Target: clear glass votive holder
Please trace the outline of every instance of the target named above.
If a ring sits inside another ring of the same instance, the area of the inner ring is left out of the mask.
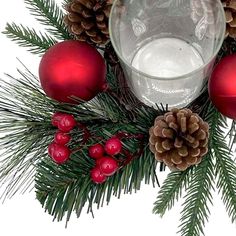
[[[109,26],[110,35],[112,44],[119,58],[129,85],[138,99],[147,105],[151,106],[162,103],[163,105],[167,104],[171,107],[184,107],[200,95],[204,84],[212,71],[215,59],[222,45],[225,35],[225,14],[220,0],[115,0],[111,12]]]

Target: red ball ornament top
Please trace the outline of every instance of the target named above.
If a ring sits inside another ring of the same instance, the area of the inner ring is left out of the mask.
[[[69,40],[57,44],[52,47],[44,54],[39,67],[39,75],[42,87],[46,94],[50,97],[60,102],[71,103],[77,103],[69,97],[73,96],[85,101],[89,101],[90,100],[103,90],[105,84],[106,72],[106,68],[104,59],[96,49],[87,43],[74,40]]]
[[[236,64],[236,54],[232,54],[234,55],[227,56],[221,60],[214,70],[211,77],[209,81],[209,94],[211,99],[213,103],[219,111],[220,112],[224,115],[230,118],[235,119],[236,119]]]

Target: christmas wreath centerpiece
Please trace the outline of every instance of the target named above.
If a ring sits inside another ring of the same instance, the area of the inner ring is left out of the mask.
[[[15,78],[9,75],[7,80],[2,81],[0,97],[0,110],[1,118],[0,131],[5,134],[0,140],[1,147],[5,150],[0,167],[0,183],[6,183],[6,196],[10,197],[21,188],[27,189],[34,183],[37,198],[48,213],[60,221],[65,217],[68,222],[73,211],[79,217],[86,203],[88,212],[93,213],[93,205],[101,206],[104,201],[110,202],[112,195],[119,197],[122,192],[129,193],[140,189],[142,181],[159,186],[157,169],[164,172],[167,168],[171,170],[161,187],[152,211],[156,214],[164,215],[174,204],[185,191],[180,230],[180,234],[184,236],[202,235],[204,225],[209,215],[208,205],[212,200],[212,193],[215,185],[220,192],[227,211],[234,224],[236,220],[236,164],[233,159],[233,154],[236,137],[236,99],[236,74],[234,69],[236,65],[236,46],[234,28],[235,1],[222,1],[226,14],[227,33],[222,47],[217,57],[217,64],[208,82],[203,87],[198,97],[183,107],[169,108],[168,104],[162,104],[157,101],[155,106],[147,105],[135,96],[125,75],[119,60],[110,41],[108,22],[113,1],[107,0],[66,0],[61,8],[52,0],[25,0],[26,5],[34,16],[46,27],[47,33],[38,33],[33,29],[12,23],[7,25],[4,32],[8,37],[42,57],[39,67],[39,76],[35,76],[24,65],[24,71],[18,70],[21,78]],[[140,35],[147,29],[136,18],[132,23],[135,33]],[[115,1],[121,6],[119,14],[126,14],[127,9],[122,6],[122,1]],[[200,18],[206,16],[198,10],[197,24],[202,23]],[[201,0],[202,7],[211,4],[211,0]],[[191,7],[196,10],[201,5],[196,5],[196,1],[191,1]],[[210,38],[210,31],[206,29],[205,34]],[[226,128],[230,129],[226,135],[222,130]],[[158,2],[164,9],[165,5],[162,1]],[[175,9],[171,4],[170,9]]]

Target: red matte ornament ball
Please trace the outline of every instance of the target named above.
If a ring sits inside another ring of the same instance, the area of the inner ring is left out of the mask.
[[[70,149],[66,146],[61,145],[57,144],[54,144],[54,148],[52,152],[51,153],[51,157],[55,163],[56,162],[58,164],[62,164],[66,162],[69,158],[71,153]]]
[[[63,132],[68,132],[72,130],[76,125],[76,122],[73,116],[74,115],[65,114],[60,120],[58,123],[58,129]]]
[[[106,68],[104,59],[96,49],[87,43],[74,40],[68,40],[57,44],[50,48],[43,56],[39,68],[39,76],[42,87],[47,96],[60,102],[76,104],[77,102],[70,97],[76,97],[84,101],[88,101],[95,97],[100,92],[104,89],[106,82]]]
[[[59,132],[56,133],[54,137],[54,142],[61,145],[65,145],[69,143],[71,139],[71,136],[69,134],[65,133],[59,131]]]
[[[100,144],[96,144],[90,147],[89,148],[89,156],[92,158],[97,159],[103,157],[104,151],[104,147]]]
[[[107,154],[112,156],[115,155],[119,154],[120,153],[122,148],[122,144],[120,140],[121,139],[119,139],[115,137],[112,138],[108,140],[107,141],[105,145],[105,150]]]
[[[90,175],[90,176],[93,182],[99,184],[103,183],[105,182],[107,178],[101,171],[99,167],[95,167],[91,170]]]
[[[99,166],[102,173],[106,176],[111,176],[115,174],[115,173],[118,169],[118,165],[117,161],[113,158],[109,157],[104,157],[99,160]]]
[[[232,119],[236,120],[236,54],[231,55],[227,56],[221,60],[214,70],[211,77],[209,81],[209,95],[213,103],[218,110],[224,115]]]

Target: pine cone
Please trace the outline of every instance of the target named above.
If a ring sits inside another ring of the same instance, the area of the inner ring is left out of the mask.
[[[168,112],[163,116],[158,116],[155,120],[155,125],[149,129],[150,136],[149,141],[150,149],[155,155],[155,157],[158,161],[163,162],[172,170],[179,170],[183,171],[192,165],[196,165],[200,163],[203,157],[208,151],[208,146],[209,128],[208,124],[201,119],[197,114],[188,109],[173,109],[169,112]]]
[[[65,7],[68,13],[65,17],[64,21],[68,27],[70,32],[75,36],[77,40],[81,41],[85,41],[91,44],[102,45],[106,44],[109,40],[108,20],[113,0],[73,0],[69,3]]]
[[[236,0],[221,0],[224,8],[225,10],[226,22],[227,26],[226,31],[226,37],[228,36],[232,38],[236,38]]]

